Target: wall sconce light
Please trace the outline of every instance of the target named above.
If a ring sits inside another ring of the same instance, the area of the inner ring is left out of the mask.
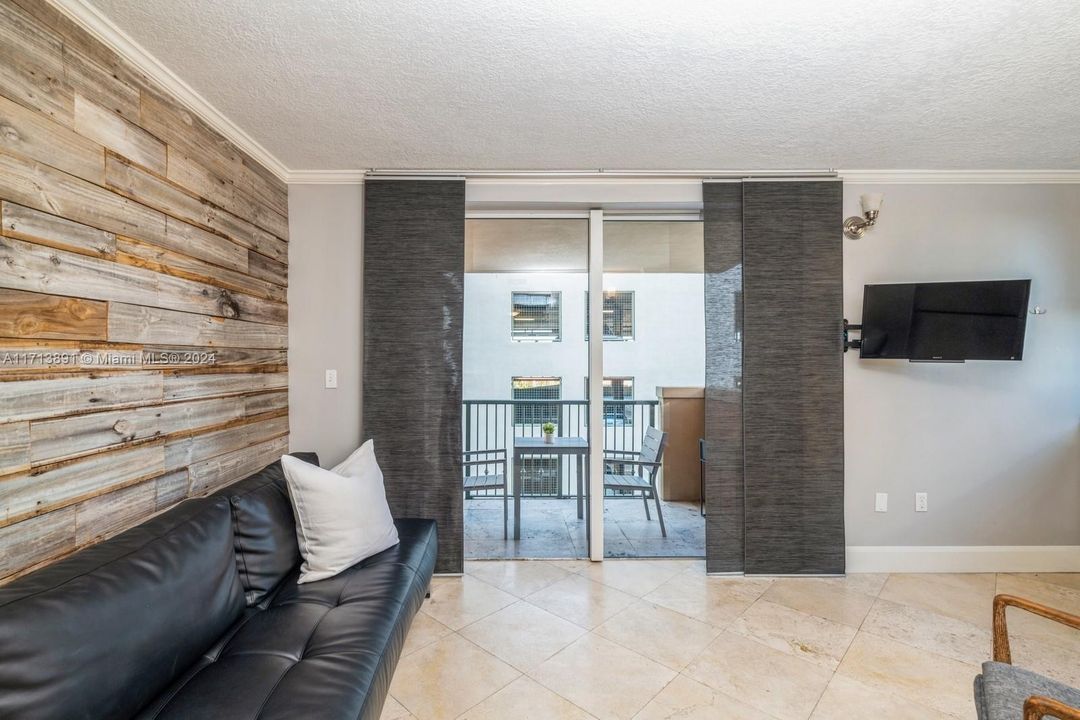
[[[859,196],[863,212],[863,217],[853,216],[846,219],[843,225],[844,235],[850,239],[861,239],[869,229],[875,225],[883,200],[883,193],[871,193]]]

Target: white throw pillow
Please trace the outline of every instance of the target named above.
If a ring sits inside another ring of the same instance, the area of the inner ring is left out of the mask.
[[[368,441],[345,461],[329,471],[291,456],[283,456],[281,460],[294,510],[298,545],[303,560],[298,583],[308,583],[332,577],[362,560],[399,543],[398,534],[386,501],[382,474],[375,459],[372,442]]]

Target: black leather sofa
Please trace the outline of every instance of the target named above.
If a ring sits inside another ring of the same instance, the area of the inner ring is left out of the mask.
[[[186,719],[201,718],[378,719],[409,625],[428,591],[437,551],[435,523],[429,520],[397,520],[401,543],[327,580],[297,585],[300,558],[282,468],[279,462],[208,497],[189,500],[132,529],[0,587],[0,718]],[[297,455],[317,464],[313,453]]]

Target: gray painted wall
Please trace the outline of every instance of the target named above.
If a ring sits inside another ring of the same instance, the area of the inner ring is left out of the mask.
[[[860,241],[844,240],[845,315],[854,323],[860,319],[864,283],[1033,278],[1031,302],[1047,307],[1047,315],[1029,317],[1024,357],[1020,363],[913,364],[902,361],[860,361],[852,351],[845,356],[846,521],[848,545],[1080,545],[1080,190],[1079,185],[847,185],[844,192],[845,216],[858,213],[858,195],[874,191],[886,193],[878,226]],[[929,512],[914,513],[914,492],[929,492]],[[874,492],[889,492],[888,513],[874,513]]]
[[[361,392],[361,357],[362,225],[363,185],[293,185],[289,189],[290,230],[289,317],[289,350],[290,450],[316,450],[324,467],[336,464],[360,444]],[[324,370],[338,370],[338,389],[324,389]]]
[[[1032,300],[1049,308],[1047,315],[1029,318],[1025,360],[1020,363],[968,363],[964,365],[914,365],[897,361],[860,361],[850,352],[845,357],[846,524],[848,545],[1080,545],[1080,185],[844,185],[845,216],[858,212],[858,194],[875,190],[886,193],[880,224],[861,241],[844,240],[845,315],[854,322],[861,317],[862,284],[874,282],[1034,277]],[[325,464],[339,460],[360,441],[360,279],[362,191],[359,186],[291,185],[290,190],[290,418],[293,449],[317,449]],[[339,390],[321,388],[325,367],[339,369]],[[874,492],[890,492],[889,513],[873,513]],[[913,513],[915,490],[929,492],[929,513]]]

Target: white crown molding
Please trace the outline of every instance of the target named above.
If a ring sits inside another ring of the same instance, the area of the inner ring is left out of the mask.
[[[363,170],[297,170],[288,172],[285,181],[291,184],[362,184],[368,174]]]
[[[282,162],[216,108],[189,85],[86,0],[49,0],[53,5],[99,40],[160,85],[186,107],[234,144],[285,182],[289,182],[290,172]]]
[[[847,546],[847,573],[908,573],[912,572],[933,573],[937,572],[958,573],[1011,572],[1080,572],[1080,546]]]
[[[842,169],[836,171],[845,182],[852,183],[881,184],[1080,184],[1080,170],[908,170],[890,169],[868,170]]]
[[[458,170],[422,171],[411,170],[370,172],[362,170],[301,170],[288,172],[287,180],[290,184],[351,184],[364,182],[365,178],[406,176],[416,178],[438,175],[463,177],[474,183],[530,182],[540,184],[555,181],[562,183],[594,183],[599,181],[615,184],[700,181],[708,182],[777,181],[789,179],[843,180],[848,183],[871,184],[1080,184],[1080,170],[903,170],[899,169],[851,170],[835,170],[836,178],[822,171],[760,171],[746,170],[724,171],[509,171]]]

